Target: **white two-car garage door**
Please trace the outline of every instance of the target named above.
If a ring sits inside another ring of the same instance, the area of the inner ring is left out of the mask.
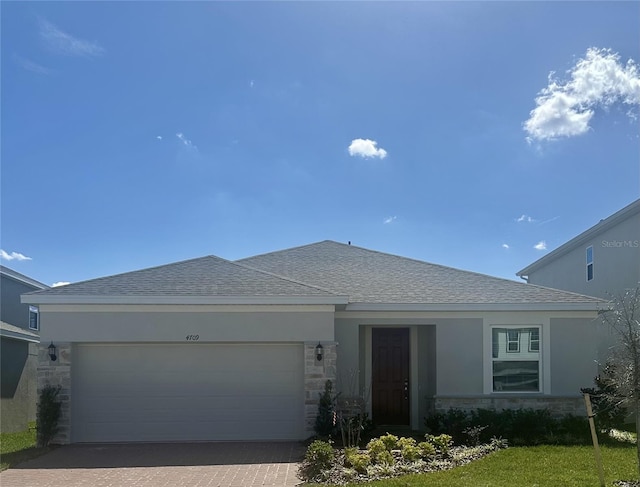
[[[232,344],[181,343],[175,344],[80,344],[74,347],[72,367],[71,414],[71,442],[178,441],[254,440],[265,439],[301,439],[304,434],[303,414],[304,402],[303,368],[303,344]]]

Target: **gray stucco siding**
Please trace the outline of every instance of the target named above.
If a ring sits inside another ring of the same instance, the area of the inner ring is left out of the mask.
[[[563,396],[580,395],[580,387],[592,387],[594,379],[598,372],[598,365],[595,359],[598,342],[598,320],[571,318],[550,319],[550,340],[551,394],[555,396]]]
[[[483,319],[443,319],[437,320],[436,337],[438,354],[437,363],[437,395],[466,395],[483,393]]]
[[[27,329],[29,324],[29,305],[20,303],[20,298],[21,294],[31,292],[38,289],[3,275],[2,274],[0,289],[0,315],[1,321]]]
[[[599,233],[565,254],[559,256],[543,266],[530,272],[528,279],[528,283],[566,290],[607,299],[626,289],[633,288],[638,285],[640,278],[640,214],[637,214],[609,229]],[[588,246],[593,246],[593,257],[594,277],[591,281],[587,281],[586,274],[586,250]]]
[[[197,336],[197,342],[280,342],[333,341],[334,337],[333,314],[321,312],[112,312],[48,312],[41,312],[41,343],[50,341],[77,342],[180,342],[187,341],[187,335]]]

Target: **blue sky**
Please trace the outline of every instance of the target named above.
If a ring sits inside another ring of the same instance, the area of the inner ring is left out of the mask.
[[[212,2],[2,2],[1,263],[48,284],[82,280],[210,254],[233,259],[328,239],[512,279],[517,271],[637,198],[640,193],[640,74],[640,2],[350,2],[286,3]]]

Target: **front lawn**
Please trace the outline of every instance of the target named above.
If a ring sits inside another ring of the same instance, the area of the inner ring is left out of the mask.
[[[15,433],[0,433],[0,471],[5,470],[17,464],[41,455],[51,449],[49,448],[36,448],[36,433],[35,422],[29,424],[29,427],[27,431]]]
[[[592,447],[584,446],[537,446],[535,447],[514,447],[498,451],[467,465],[446,471],[406,476],[363,484],[349,484],[350,486],[391,487],[571,487],[599,486],[599,481]],[[605,446],[601,447],[604,466],[606,485],[612,487],[617,480],[629,480],[637,478],[636,455],[635,445],[622,444],[618,446]]]

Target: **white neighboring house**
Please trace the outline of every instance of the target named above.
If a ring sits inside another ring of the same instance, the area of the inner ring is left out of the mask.
[[[521,270],[516,274],[531,284],[545,286],[608,299],[640,285],[640,198],[620,210]]]
[[[584,412],[579,388],[589,386],[596,374],[596,318],[601,299],[474,273],[330,241],[325,241],[233,261],[210,256],[83,282],[23,295],[22,302],[40,306],[42,344],[39,355],[39,385],[62,384],[63,416],[58,443],[304,439],[312,435],[320,395],[328,378],[344,396],[362,395],[367,403],[367,412],[377,425],[406,425],[420,430],[424,416],[432,410],[524,407],[547,408],[558,414]],[[56,346],[56,360],[49,359],[48,346]]]

